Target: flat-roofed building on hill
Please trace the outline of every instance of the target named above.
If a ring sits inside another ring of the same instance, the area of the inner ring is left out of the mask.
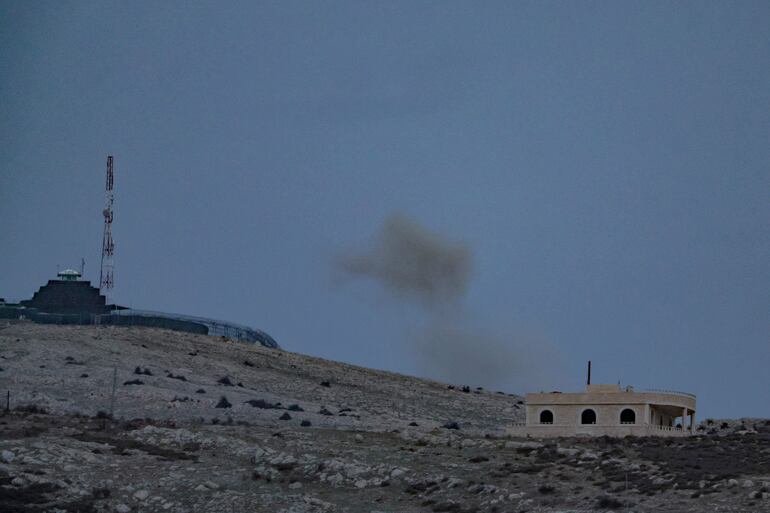
[[[637,392],[631,386],[623,388],[619,385],[589,384],[584,392],[577,393],[543,392],[526,394],[526,424],[512,427],[511,434],[538,437],[601,436],[687,436],[693,433],[695,421],[696,399],[694,395],[680,392],[657,390]]]

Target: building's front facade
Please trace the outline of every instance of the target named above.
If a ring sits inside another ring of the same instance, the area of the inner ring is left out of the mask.
[[[618,385],[598,385],[588,385],[583,393],[531,393],[526,395],[526,424],[512,427],[512,434],[536,437],[601,436],[686,436],[694,433],[696,398],[691,394],[667,391],[653,391],[635,392],[632,387],[622,388]]]

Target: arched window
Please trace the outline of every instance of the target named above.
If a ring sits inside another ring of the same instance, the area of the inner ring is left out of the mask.
[[[594,410],[590,409],[587,409],[582,412],[581,419],[581,424],[596,424],[596,414]]]
[[[543,410],[540,414],[540,423],[543,424],[553,424],[553,421],[554,417],[552,412],[548,410]]]
[[[620,418],[620,424],[635,424],[635,411],[629,408],[627,408],[621,411]]]

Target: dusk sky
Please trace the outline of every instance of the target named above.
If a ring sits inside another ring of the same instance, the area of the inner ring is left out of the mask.
[[[62,267],[77,268],[84,257],[86,278],[98,282],[106,155],[115,156],[115,302],[130,307],[220,318],[264,329],[288,350],[366,366],[512,392],[582,389],[587,359],[594,361],[593,381],[693,392],[698,395],[698,417],[770,416],[770,2],[452,2],[448,1],[310,2],[34,2],[2,0],[0,16],[0,298],[27,299]],[[440,312],[369,277],[346,274],[335,264],[342,255],[375,251],[384,226],[399,218],[441,241],[467,249],[470,265],[466,291]],[[443,339],[446,324],[461,323],[464,348]],[[415,342],[437,323],[430,345]]]

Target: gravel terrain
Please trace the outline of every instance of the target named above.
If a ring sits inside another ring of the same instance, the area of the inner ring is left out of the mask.
[[[691,438],[582,438],[551,440],[514,439],[506,435],[506,426],[523,420],[522,397],[382,372],[213,337],[137,327],[66,327],[7,322],[0,325],[0,392],[10,391],[10,410],[0,415],[0,512],[79,511],[156,512],[350,512],[354,513],[623,511],[724,512],[770,511],[770,420],[756,419],[712,421]]]

